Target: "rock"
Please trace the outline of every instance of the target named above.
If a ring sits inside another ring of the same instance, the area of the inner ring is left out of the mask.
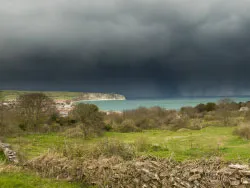
[[[19,161],[17,157],[16,152],[14,152],[14,151],[10,149],[10,145],[5,143],[2,143],[0,140],[0,150],[2,150],[7,159],[11,162],[12,162],[16,164],[20,162]]]
[[[218,174],[231,175],[234,173],[235,173],[236,169],[234,168],[235,169],[231,169],[229,168],[225,167],[221,169],[217,172]]]
[[[240,170],[239,172],[245,176],[250,176],[250,171],[248,170]]]
[[[200,167],[193,169],[190,170],[191,173],[196,174],[198,173],[201,174],[204,172],[202,168]]]
[[[249,111],[249,108],[247,107],[241,107],[239,111],[241,112],[245,112]]]
[[[60,177],[66,177],[70,176],[74,179],[71,181],[84,181],[87,183],[92,183],[98,187],[102,187],[104,184],[108,187],[119,187],[134,188],[138,187],[153,188],[161,187],[200,188],[212,188],[235,187],[247,188],[250,184],[250,169],[240,169],[246,167],[243,165],[234,165],[228,168],[228,163],[215,159],[179,162],[163,159],[158,159],[147,157],[142,157],[136,158],[130,161],[126,161],[119,159],[116,157],[100,159],[90,159],[78,165],[76,170],[74,166],[74,162],[69,159],[61,160],[59,156],[55,158],[53,153],[53,156],[42,156],[34,161],[37,161],[33,165],[33,169],[42,169],[41,173],[50,173],[51,176],[55,176],[59,174],[67,174]],[[68,168],[64,168],[67,164]]]
[[[169,175],[169,174],[166,170],[165,172],[161,172],[159,175],[161,178],[166,177],[170,176]]]
[[[250,167],[247,165],[233,164],[229,165],[229,168],[233,169],[244,170],[242,169],[247,169]]]
[[[190,182],[197,180],[201,178],[201,175],[200,174],[196,174],[192,176],[187,180]]]
[[[140,180],[137,178],[136,177],[133,181],[135,184],[136,182],[136,185],[140,183]]]
[[[248,178],[243,177],[241,180],[241,183],[245,185],[250,184],[250,179]]]
[[[144,181],[142,182],[148,182],[151,178],[148,176],[144,174],[140,176],[142,177],[140,178]]]
[[[180,184],[184,186],[186,188],[191,188],[192,186],[187,182],[181,182]]]
[[[236,186],[240,185],[241,182],[238,180],[234,180],[230,182],[231,187],[232,186]]]
[[[210,187],[217,188],[222,188],[223,187],[220,181],[218,180],[210,180]]]

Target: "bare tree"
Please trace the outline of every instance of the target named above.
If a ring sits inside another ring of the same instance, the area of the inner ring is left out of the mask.
[[[55,104],[53,100],[49,97],[46,95],[42,93],[27,93],[29,94],[24,94],[19,96],[17,99],[17,111],[23,123],[24,128],[33,128],[37,129],[39,125],[43,123],[50,118],[50,117],[55,111]]]

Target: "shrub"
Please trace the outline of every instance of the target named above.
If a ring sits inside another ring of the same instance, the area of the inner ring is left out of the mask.
[[[212,111],[214,111],[216,108],[216,104],[211,102],[210,102],[206,104],[206,110],[207,112]]]
[[[188,127],[191,129],[196,130],[200,130],[202,128],[202,124],[200,119],[194,119],[190,124]]]
[[[188,128],[190,124],[189,119],[188,117],[181,117],[183,118],[175,119],[172,123],[172,124],[169,128],[170,130],[174,130],[175,131],[182,128]]]
[[[205,112],[206,110],[206,105],[204,104],[197,104],[199,105],[195,106],[195,108],[198,112],[202,113],[200,112]]]
[[[240,106],[241,105],[237,103],[231,100],[232,99],[224,98],[226,99],[222,99],[218,101],[218,109],[223,109],[228,111],[239,110]]]
[[[197,109],[192,107],[182,107],[180,110],[181,114],[186,115],[191,118],[195,118],[196,117]]]
[[[93,154],[95,157],[106,156],[104,157],[118,156],[122,157],[125,160],[130,160],[135,157],[135,152],[134,148],[130,145],[122,142],[118,140],[112,139],[105,139],[97,144],[93,149]]]
[[[164,128],[177,118],[178,118],[178,114],[176,110],[167,110],[159,107],[155,107],[149,108],[140,107],[140,108],[133,110],[127,110],[122,113],[123,114],[112,113],[106,116],[105,117],[105,122],[112,125],[114,129],[114,130],[119,131],[119,127],[123,129],[124,128],[120,125],[126,120],[132,120],[133,122],[131,127],[132,131],[140,131],[140,129],[147,129]],[[130,132],[129,130],[125,130],[125,132],[129,131]]]
[[[130,132],[136,132],[141,131],[141,129],[137,127],[136,126],[134,121],[130,119],[126,119],[126,121],[125,119],[119,127],[118,126],[118,131],[125,133]]]
[[[80,127],[76,127],[74,128],[70,128],[66,130],[63,134],[65,137],[72,138],[76,138],[79,137],[77,138],[81,137],[84,138],[84,134],[81,128]]]
[[[250,137],[250,124],[248,123],[243,123],[241,124],[235,129],[234,134],[235,134],[241,137],[241,138],[248,139],[249,141]]]
[[[245,111],[244,118],[246,121],[250,121],[250,111],[247,111],[246,113]]]
[[[43,133],[49,133],[50,131],[50,126],[48,124],[44,124],[41,128],[40,131]]]
[[[50,124],[50,131],[55,132],[59,132],[61,130],[61,126],[59,124],[55,123],[54,122],[51,126]]]
[[[97,106],[93,104],[87,104],[81,103],[77,105],[76,105],[73,110],[72,109],[71,115],[74,119],[79,121],[80,123],[81,121],[81,127],[83,131],[84,135],[85,139],[86,138],[93,135],[101,135],[101,134],[104,129],[104,122],[103,115],[99,110]]]
[[[112,130],[112,126],[109,124],[105,124],[104,129],[107,131],[111,131]]]
[[[135,140],[134,144],[137,151],[141,152],[149,150],[151,145],[148,140],[147,138],[142,136],[143,137],[139,137],[137,140]]]
[[[130,160],[134,158],[136,156],[134,147],[130,144],[127,144],[118,140],[114,139],[106,139],[93,144],[95,145],[87,146],[83,147],[82,145],[78,144],[66,144],[62,146],[58,146],[55,151],[64,154],[62,155],[70,159],[76,159],[85,161],[87,159],[97,159],[101,157],[110,157],[117,156],[122,158],[125,160]]]
[[[152,144],[150,148],[150,151],[169,151],[168,147],[166,145]]]

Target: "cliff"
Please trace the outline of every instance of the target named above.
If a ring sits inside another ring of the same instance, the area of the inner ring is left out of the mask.
[[[84,100],[126,100],[125,96],[119,94],[109,93],[101,93],[81,92],[77,92],[57,91],[27,91],[7,90],[3,90],[5,91],[1,91],[0,95],[1,94],[5,100],[15,100],[18,95],[30,93],[34,93],[41,92],[52,98],[56,100],[71,100],[75,101]]]
[[[118,94],[110,93],[112,94],[100,93],[82,93],[77,97],[72,99],[75,101],[84,100],[126,100],[125,96]]]

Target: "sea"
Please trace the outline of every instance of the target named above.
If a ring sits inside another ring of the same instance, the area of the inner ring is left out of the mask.
[[[185,97],[175,98],[155,99],[137,99],[117,100],[111,100],[91,101],[80,101],[81,103],[85,103],[94,104],[98,106],[100,110],[105,111],[122,111],[134,109],[141,107],[148,107],[146,108],[158,106],[167,109],[173,109],[178,110],[182,107],[187,106],[195,106],[201,103],[215,102],[215,103],[224,98],[229,98],[234,101],[237,102],[243,102],[250,101],[250,96],[246,96],[242,97]]]

